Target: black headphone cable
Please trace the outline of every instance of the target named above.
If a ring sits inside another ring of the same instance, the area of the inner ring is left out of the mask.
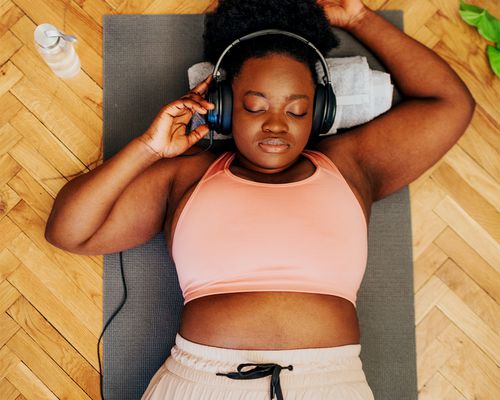
[[[100,375],[100,383],[101,399],[104,400],[103,389],[103,378],[101,366],[100,349],[100,342],[103,335],[110,323],[123,306],[127,298],[127,288],[124,275],[122,256],[122,252],[120,250],[119,254],[121,271],[121,275],[124,289],[124,296],[122,302],[109,319],[104,328],[98,340],[97,348],[98,350],[99,373]]]

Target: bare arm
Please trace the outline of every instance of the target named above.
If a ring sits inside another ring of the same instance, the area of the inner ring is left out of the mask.
[[[366,123],[346,132],[349,134],[325,139],[317,148],[328,154],[334,155],[340,141],[344,143],[343,149],[358,166],[373,201],[377,201],[392,194],[413,181],[442,158],[447,151],[454,145],[465,131],[472,118],[475,102],[468,88],[455,72],[439,55],[406,34],[367,7],[354,22],[345,28],[375,54],[385,66],[404,96],[403,101],[385,113]]]
[[[472,107],[474,100],[466,85],[449,65],[438,55],[430,49],[407,35],[395,26],[368,8],[363,17],[354,22],[347,30],[365,45],[383,62],[405,97],[422,98],[441,98],[449,101],[466,102],[466,106]]]
[[[208,131],[208,124],[201,125],[191,132],[186,133],[186,126],[195,110],[202,113],[215,106],[202,98],[212,79],[211,74],[191,91],[163,107],[144,134],[134,139],[115,155],[98,167],[66,184],[58,194],[46,225],[45,236],[46,240],[58,247],[79,254],[104,254],[130,248],[143,243],[161,230],[166,215],[167,205],[172,185],[179,165],[177,156],[195,149],[195,145]]]
[[[74,179],[66,184],[57,195],[51,212],[46,225],[45,236],[48,241],[59,247],[68,248],[74,248],[93,236],[107,218],[113,206],[121,194],[133,179],[161,158],[144,143],[139,138],[135,138],[116,154],[102,164],[91,171]]]

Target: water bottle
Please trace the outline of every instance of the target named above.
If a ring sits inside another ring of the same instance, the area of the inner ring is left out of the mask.
[[[72,43],[77,41],[75,35],[67,35],[59,31],[55,26],[48,23],[44,23],[37,26],[34,32],[34,37],[35,47],[46,63],[56,75],[62,78],[71,78],[77,75],[80,70],[80,61]]]

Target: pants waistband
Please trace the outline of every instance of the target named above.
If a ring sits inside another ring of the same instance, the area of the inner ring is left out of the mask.
[[[362,368],[362,363],[359,357],[361,344],[324,348],[316,348],[281,350],[248,350],[230,349],[208,346],[192,342],[176,334],[176,344],[171,350],[171,357],[167,358],[165,365],[170,371],[187,380],[212,385],[221,385],[228,388],[250,390],[269,390],[269,378],[245,380],[231,379],[227,376],[215,375],[219,373],[226,374],[236,372],[239,365],[247,363],[258,364],[277,364],[283,367],[279,372],[280,383],[290,388],[311,387],[319,387],[338,383],[353,382],[366,382],[366,377]],[[288,365],[293,365],[293,369],[286,369]]]
[[[183,356],[185,361],[194,367],[194,362],[200,360],[210,361],[214,366],[230,368],[241,363],[276,363],[285,366],[293,364],[295,373],[305,373],[330,370],[347,369],[361,369],[362,365],[359,356],[361,349],[361,344],[355,344],[332,347],[279,350],[249,350],[231,349],[209,346],[189,341],[177,333],[175,341],[176,345],[172,350],[172,357]]]

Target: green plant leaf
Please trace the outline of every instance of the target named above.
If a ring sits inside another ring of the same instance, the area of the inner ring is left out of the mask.
[[[481,13],[484,12],[482,8],[466,3],[462,0],[460,0],[459,12],[463,20],[470,25],[477,26],[479,21],[482,17]]]
[[[488,40],[492,41],[496,43],[500,42],[500,20],[499,20],[490,14],[486,11],[482,19],[479,21],[478,28],[479,33]]]
[[[463,0],[460,0],[460,10],[473,11],[478,12],[480,13],[483,9],[477,6],[470,4],[465,3]]]
[[[460,0],[459,14],[464,21],[468,24],[477,27],[480,34],[489,41],[495,42],[495,46],[487,45],[487,52],[490,66],[496,75],[500,77],[500,20],[490,14],[487,10],[464,2],[464,0]]]
[[[487,52],[490,65],[495,74],[499,77],[500,77],[500,49],[496,48],[492,46],[488,45],[487,48]]]
[[[500,20],[493,16],[486,10],[466,3],[462,0],[461,0],[459,12],[463,20],[470,25],[477,27],[480,34],[488,40],[496,43],[500,42]]]

